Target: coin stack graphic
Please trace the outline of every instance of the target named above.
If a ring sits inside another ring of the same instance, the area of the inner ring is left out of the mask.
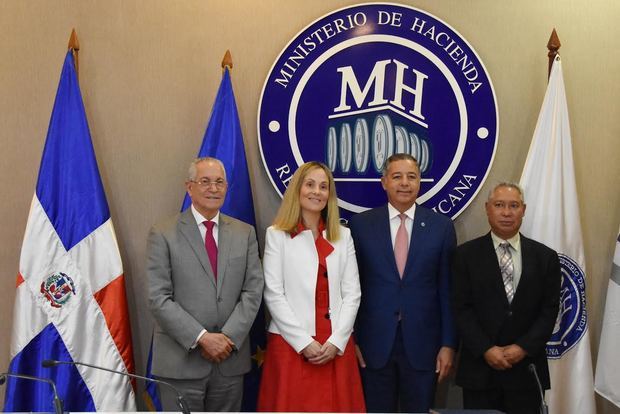
[[[372,159],[372,167],[377,173],[381,174],[386,161],[392,155],[396,153],[407,153],[417,159],[422,175],[427,171],[431,163],[431,155],[428,142],[417,134],[408,130],[403,126],[398,125],[394,126],[388,114],[381,114],[374,117],[372,129],[372,136],[366,118],[357,118],[354,123],[353,131],[350,123],[345,122],[340,125],[339,136],[336,126],[329,127],[327,135],[326,154],[326,163],[333,172],[350,173],[353,165],[356,173],[361,174],[366,173]]]

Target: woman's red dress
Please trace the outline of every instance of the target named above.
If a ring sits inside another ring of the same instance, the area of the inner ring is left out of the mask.
[[[307,362],[302,354],[298,354],[280,335],[268,333],[267,350],[263,367],[257,410],[272,412],[366,412],[359,370],[355,354],[355,344],[353,338],[349,339],[343,355],[337,357],[323,365],[315,365]],[[314,339],[323,344],[331,334],[331,323],[329,317],[329,301],[328,278],[325,258],[334,250],[333,246],[320,235],[315,242],[319,259],[315,304],[316,335]]]

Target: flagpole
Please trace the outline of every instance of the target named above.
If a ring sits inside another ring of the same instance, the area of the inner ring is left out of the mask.
[[[68,44],[68,49],[72,50],[73,58],[74,56],[76,74],[79,81],[79,58],[78,54],[80,49],[79,42],[75,28],[73,28],[71,32]]]
[[[203,155],[220,154],[228,172],[237,169],[246,173],[237,173],[231,179],[232,185],[228,188],[236,192],[230,191],[228,197],[235,197],[235,206],[223,205],[223,212],[254,226],[255,221],[252,197],[245,153],[245,149],[232,88],[231,74],[233,66],[231,52],[227,49],[221,63],[222,73],[222,81],[205,136],[203,146],[210,141],[218,143]],[[252,369],[244,375],[244,387],[241,411],[246,412],[256,412],[260,381],[266,345],[264,307],[261,305],[249,333],[250,349],[252,361]],[[226,105],[230,106],[227,112],[234,112],[234,118],[227,120],[221,116],[215,116],[216,108],[220,108],[217,112],[222,112]],[[237,153],[226,154],[234,147],[227,146],[226,141],[236,142],[239,149]],[[211,130],[212,122],[214,128],[209,141],[207,136]],[[250,206],[249,211],[241,206],[245,204]],[[215,133],[216,127],[221,132]]]
[[[555,28],[554,28],[548,41],[547,46],[548,51],[549,49],[548,56],[548,78],[549,78],[555,57],[558,55],[558,51],[561,46],[561,43],[558,36]]]
[[[554,414],[588,414],[596,412],[594,397],[592,366],[586,300],[586,286],[587,282],[584,249],[577,194],[568,109],[561,61],[557,52],[561,44],[554,29],[548,43],[551,71],[547,87],[520,181],[529,204],[537,207],[526,215],[521,226],[521,233],[557,251],[562,271],[562,283],[559,315],[546,347],[551,388],[545,393],[545,399],[549,405],[549,411]]]

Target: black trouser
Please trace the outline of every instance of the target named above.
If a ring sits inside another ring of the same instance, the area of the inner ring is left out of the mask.
[[[463,401],[465,409],[493,409],[502,411],[508,414],[538,414],[541,403],[539,392],[535,389],[531,388],[523,389],[504,389],[496,388],[481,390],[464,389],[463,390]]]

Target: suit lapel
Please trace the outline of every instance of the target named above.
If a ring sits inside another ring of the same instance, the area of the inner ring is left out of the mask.
[[[215,285],[215,280],[202,238],[194,217],[189,208],[185,212],[181,213],[179,221],[179,230],[184,237],[186,238],[198,260],[201,264],[209,280]],[[218,262],[219,260],[219,254],[218,256]]]
[[[400,279],[395,259],[391,235],[389,211],[386,203],[381,212],[379,219],[375,221],[375,232],[377,239],[377,246],[383,246],[383,252],[387,260],[391,267],[391,274]]]
[[[411,278],[415,270],[419,268],[417,263],[420,253],[424,246],[424,240],[428,238],[429,227],[427,222],[428,216],[427,211],[416,205],[416,209],[410,237],[408,255],[403,278],[407,277]]]
[[[217,271],[218,275],[217,282],[217,289],[218,295],[221,290],[226,273],[231,247],[232,240],[231,227],[231,221],[228,216],[226,216],[221,213],[220,212],[218,234],[218,264]]]
[[[480,268],[483,269],[489,269],[489,273],[493,287],[503,299],[504,304],[508,307],[510,306],[507,298],[502,275],[497,256],[493,243],[490,231],[484,239],[484,245],[482,249]],[[513,301],[514,303],[514,296]]]
[[[521,273],[519,283],[515,292],[513,299],[513,304],[522,294],[518,293],[523,290],[528,291],[528,287],[521,289],[522,286],[527,286],[533,273],[530,261],[526,259],[532,256],[531,255],[530,245],[529,240],[522,235],[520,235],[521,255]]]

